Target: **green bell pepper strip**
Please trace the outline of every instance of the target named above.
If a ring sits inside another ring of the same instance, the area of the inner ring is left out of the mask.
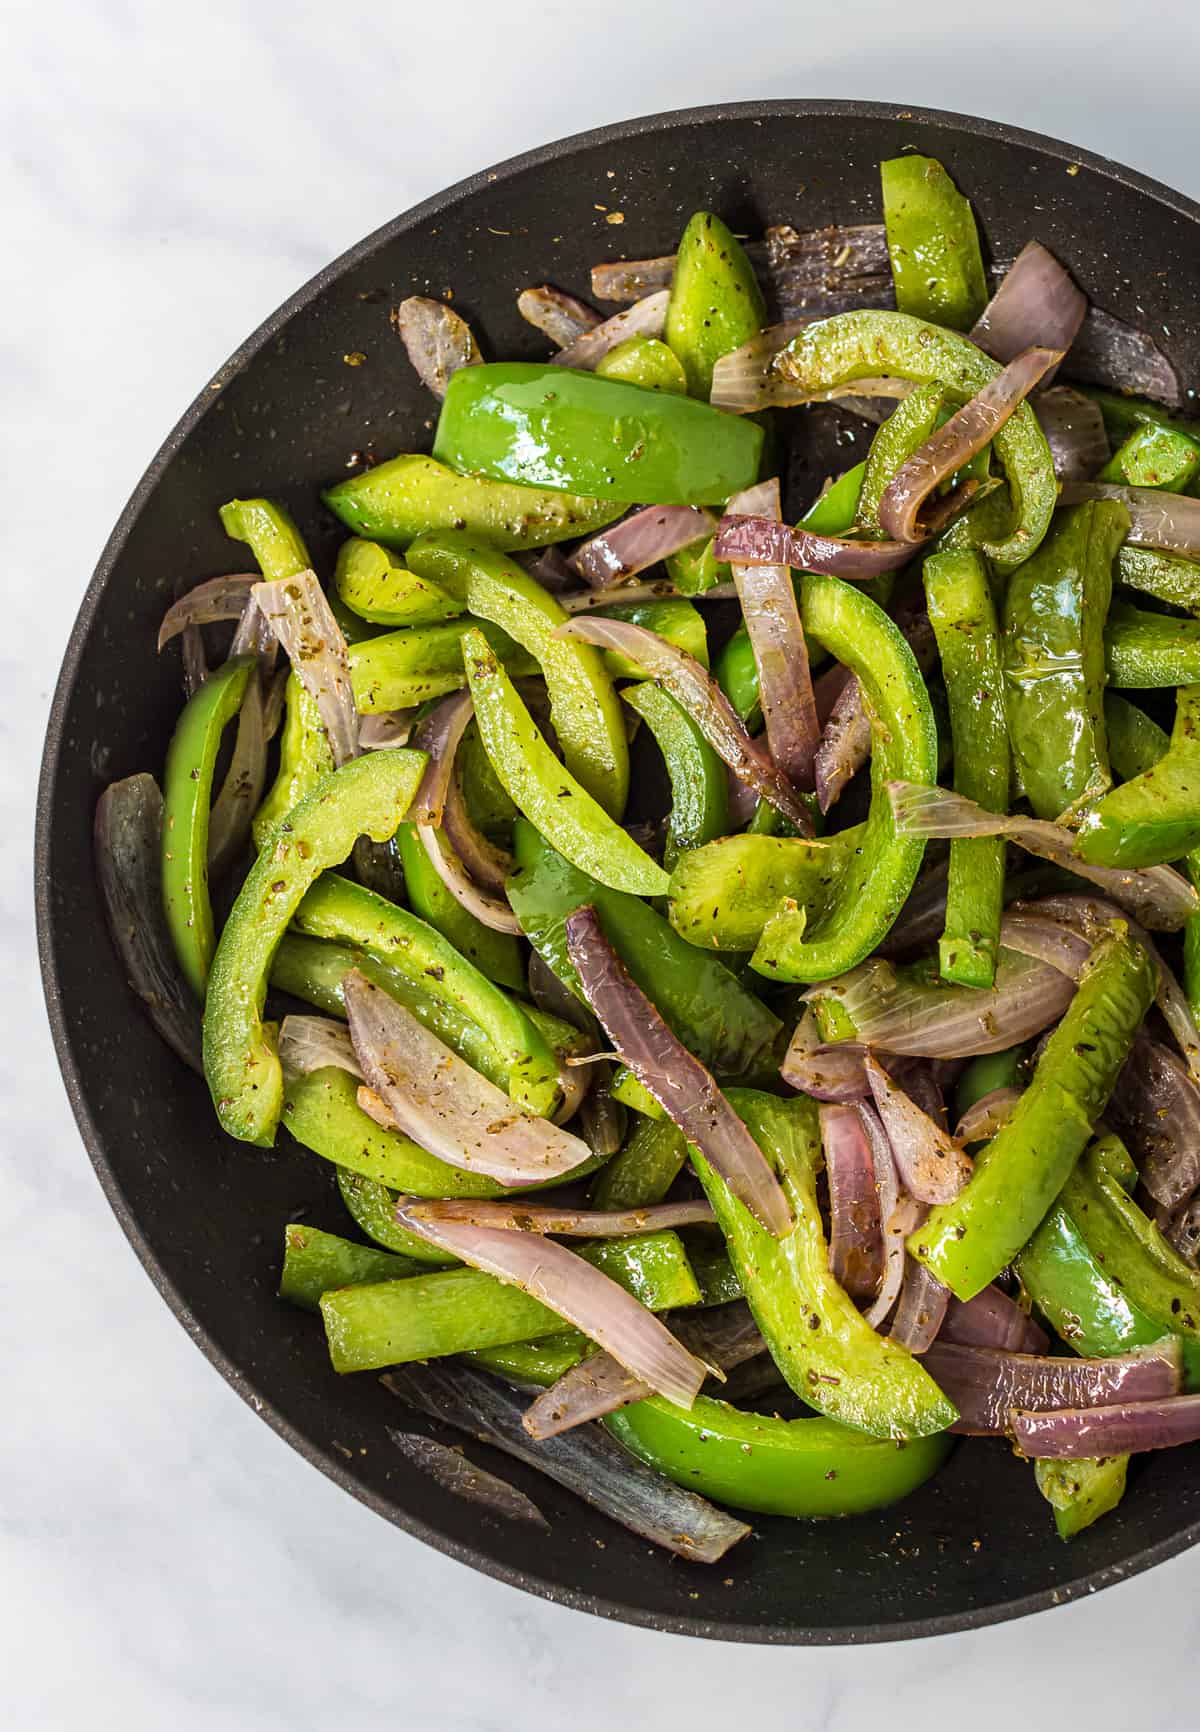
[[[1180,493],[1187,492],[1200,470],[1200,444],[1183,433],[1146,422],[1130,433],[1096,477],[1099,482],[1134,485]]]
[[[727,1091],[731,1103],[779,1174],[795,1223],[780,1240],[771,1236],[736,1198],[694,1147],[690,1156],[725,1237],[730,1259],[755,1319],[785,1380],[802,1399],[821,1413],[879,1438],[916,1438],[942,1431],[957,1417],[956,1410],[917,1361],[903,1347],[876,1333],[829,1271],[827,1245],[817,1198],[817,1178],[822,1158],[816,1104],[803,1095],[784,1100],[749,1090]]]
[[[746,629],[743,624],[737,628],[721,652],[716,665],[716,678],[742,720],[753,731],[761,722],[757,665]],[[867,466],[864,461],[844,473],[813,503],[799,521],[798,527],[820,534],[841,536],[851,530],[855,524]],[[822,653],[817,646],[810,646],[810,663],[815,669]],[[728,567],[722,567],[723,579],[728,578]]]
[[[965,550],[936,553],[925,560],[923,572],[927,605],[939,652],[950,712],[955,790],[988,809],[1002,812],[1008,809],[1011,761],[1005,713],[1001,643],[986,563],[977,552]],[[989,988],[994,980],[1003,898],[1006,845],[1003,838],[976,838],[951,841],[946,916],[939,952],[941,978],[956,984]]]
[[[708,537],[667,557],[665,564],[668,578],[680,593],[686,596],[702,594],[720,584],[732,581],[728,563],[717,560],[713,550],[713,537]]]
[[[977,229],[969,201],[961,194],[940,162],[930,157],[909,154],[880,163],[884,218],[898,309],[959,331],[969,331],[983,311],[988,297]]]
[[[845,972],[874,950],[892,926],[917,876],[924,850],[921,839],[897,836],[885,784],[896,779],[936,780],[937,732],[928,693],[914,656],[898,627],[866,594],[837,578],[809,575],[804,581],[803,629],[855,673],[873,713],[872,794],[868,821],[824,912],[807,931],[804,912],[785,907],[770,919],[752,958],[752,968],[770,977],[796,981],[820,981]]]
[[[1200,847],[1200,686],[1183,687],[1178,691],[1175,720],[1168,751],[1157,764],[1112,790],[1083,816],[1075,847],[1081,858],[1093,864],[1134,869],[1170,862]]]
[[[584,491],[608,499],[641,504],[717,504],[756,482],[763,443],[762,428],[692,399],[644,390],[637,386],[552,364],[509,362],[462,368],[450,379],[433,444],[435,458],[463,472],[541,487]]]
[[[463,666],[463,641],[468,632],[479,631],[517,678],[541,672],[535,659],[522,650],[503,630],[487,621],[481,622],[465,618],[429,626],[398,629],[350,647],[351,676],[356,706],[360,713],[410,708],[463,687],[466,682]]]
[[[423,1265],[406,1256],[359,1243],[298,1223],[289,1223],[285,1230],[284,1257],[279,1286],[280,1297],[301,1308],[317,1312],[324,1293],[344,1286],[404,1279],[428,1271],[428,1265]]]
[[[550,1117],[560,1102],[559,1075],[551,1049],[530,1017],[443,936],[425,921],[331,871],[312,886],[294,910],[297,929],[309,935],[359,947],[405,974],[432,995],[471,1019],[486,1033],[509,1072],[505,1086],[512,1099],[529,1112]],[[373,756],[395,756],[391,751]]]
[[[707,403],[711,394],[713,371],[716,361],[759,333],[765,322],[765,303],[753,269],[741,244],[718,216],[702,210],[693,215],[683,232],[676,256],[665,323],[665,340],[682,364],[690,394]]]
[[[280,739],[279,766],[276,778],[257,810],[252,823],[252,834],[256,847],[261,850],[277,827],[297,804],[317,787],[334,769],[333,754],[314,699],[302,685],[294,672],[289,672],[285,689],[285,714]]]
[[[673,868],[666,910],[672,926],[688,943],[703,949],[740,952],[750,951],[759,943],[766,925],[785,899],[804,907],[810,922],[824,914],[863,836],[863,826],[855,826],[822,839],[788,838],[751,833],[721,839],[682,856]]]
[[[407,567],[400,556],[378,543],[351,536],[339,549],[334,579],[336,592],[343,605],[365,620],[392,627],[430,625],[458,617],[464,610],[463,605],[433,582]]]
[[[1158,600],[1194,614],[1200,613],[1200,561],[1154,548],[1126,543],[1118,554],[1116,577],[1126,586],[1154,596]]]
[[[229,537],[249,545],[267,581],[287,579],[311,568],[312,563],[303,538],[291,515],[284,507],[263,497],[244,500],[236,499],[222,506],[219,513],[222,525]]]
[[[664,1199],[685,1163],[688,1149],[681,1133],[669,1119],[643,1118],[638,1119],[624,1148],[600,1170],[590,1189],[590,1205],[597,1209],[622,1209],[647,1207]]]
[[[1154,999],[1157,972],[1146,951],[1126,935],[1115,932],[1096,945],[1068,1009],[1047,1042],[1030,1083],[956,1200],[933,1208],[926,1221],[908,1237],[908,1249],[963,1301],[974,1297],[1017,1256],[1045,1216],[1092,1136],[1093,1128],[1109,1099],[1138,1027]]]
[[[415,795],[426,763],[426,754],[401,748],[353,759],[319,784],[284,820],[251,869],[223,929],[212,964],[205,1007],[203,1046],[204,1069],[220,1122],[231,1135],[262,1146],[271,1146],[282,1106],[283,1076],[275,1047],[261,1019],[271,961],[285,929],[314,880],[326,869],[344,862],[361,834],[380,842],[392,835]]]
[[[358,1080],[346,1071],[331,1067],[300,1077],[288,1077],[285,1082],[283,1121],[297,1142],[335,1166],[406,1194],[431,1197],[494,1198],[512,1193],[481,1174],[464,1172],[428,1153],[402,1133],[381,1127],[357,1105]],[[598,1160],[573,1169],[572,1180],[595,1170]]]
[[[164,799],[161,844],[161,869],[163,901],[167,924],[181,968],[196,996],[203,999],[216,940],[208,879],[208,841],[215,765],[225,727],[238,714],[257,660],[251,656],[230,661],[210,675],[185,705],[167,751],[163,788]]]
[[[1112,601],[1104,633],[1108,685],[1120,689],[1155,689],[1200,683],[1200,619],[1182,619],[1137,608],[1121,599]]]
[[[337,1372],[369,1370],[552,1335],[569,1327],[556,1313],[518,1288],[479,1270],[458,1268],[393,1281],[343,1287],[326,1293],[321,1303],[332,1365]],[[694,1305],[700,1292],[678,1235],[667,1230],[634,1237],[577,1245],[576,1252],[654,1311]]]
[[[938,379],[917,387],[900,402],[875,433],[866,460],[855,520],[858,527],[880,538],[879,508],[883,495],[900,468],[929,438],[937,427],[946,396],[946,387]]]
[[[1074,387],[1100,406],[1111,441],[1118,444],[1143,426],[1152,425],[1177,431],[1200,442],[1200,421],[1173,414],[1161,404],[1140,397],[1105,390],[1099,387],[1082,384]]]
[[[655,1396],[605,1417],[605,1426],[633,1455],[692,1491],[740,1509],[796,1518],[843,1517],[880,1509],[909,1495],[938,1469],[954,1444],[945,1432],[898,1442],[870,1437],[828,1418],[785,1419],[741,1410],[701,1395],[687,1411]]]
[[[707,631],[703,617],[690,601],[681,597],[665,597],[638,603],[618,605],[591,610],[603,617],[625,619],[651,630],[691,655],[707,669],[709,665]],[[641,680],[644,676],[640,665],[617,651],[601,651],[605,666],[614,678]]]
[[[617,1065],[613,1072],[610,1093],[613,1099],[630,1110],[651,1120],[668,1122],[665,1111],[626,1065]]]
[[[487,836],[506,845],[510,844],[512,826],[517,816],[517,809],[499,780],[484,747],[476,724],[473,719],[468,725],[459,746],[456,761],[463,799],[472,822]]]
[[[1160,1341],[1166,1334],[1177,1334],[1181,1346],[1185,1389],[1200,1388],[1200,1339],[1172,1329],[1169,1318],[1154,1317],[1133,1301],[1105,1264],[1098,1262],[1074,1215],[1061,1196],[1019,1256],[1014,1266],[1026,1293],[1060,1338],[1078,1354],[1088,1358],[1112,1356]],[[1069,1187],[1073,1206],[1081,1210],[1078,1219],[1089,1226],[1092,1214],[1104,1208],[1089,1195],[1090,1186],[1073,1182]],[[1137,1253],[1137,1243],[1126,1243],[1125,1256]],[[1103,1228],[1097,1223],[1097,1236],[1103,1240]]]
[[[1053,1508],[1057,1531],[1061,1539],[1069,1540],[1117,1506],[1124,1494],[1128,1461],[1127,1455],[1093,1459],[1059,1460],[1040,1458],[1034,1461],[1035,1479],[1040,1492]]]
[[[555,636],[555,630],[570,617],[555,598],[515,562],[476,539],[448,532],[418,538],[407,551],[408,566],[460,601],[477,620],[491,621],[535,659],[546,682],[553,726],[568,770],[612,816],[620,818],[628,794],[629,768],[625,721],[610,677],[599,652],[592,645]]]
[[[703,954],[680,938],[664,918],[640,899],[603,886],[570,864],[530,825],[518,820],[514,833],[517,867],[506,883],[509,899],[527,937],[552,971],[586,1003],[567,953],[564,922],[577,907],[593,906],[624,965],[679,1039],[700,1061],[721,1076],[735,1076],[775,1066],[773,1051],[783,1030],[779,1019],[716,958]]]
[[[1010,579],[1004,604],[1004,700],[1013,753],[1027,797],[1039,818],[1071,822],[1111,786],[1104,720],[1104,623],[1111,599],[1113,561],[1130,524],[1127,511],[1118,501],[1090,501],[1061,511],[1037,553]]]
[[[961,1120],[968,1110],[987,1094],[998,1088],[1019,1086],[1021,1061],[1024,1050],[1020,1045],[997,1052],[976,1056],[968,1062],[957,1082],[955,1090],[955,1111],[957,1120]]]
[[[621,698],[642,718],[655,740],[663,759],[671,792],[671,806],[663,857],[664,868],[671,872],[682,855],[726,834],[729,828],[728,778],[724,765],[691,718],[669,694],[651,681],[624,688]]]
[[[519,942],[513,935],[488,928],[459,902],[440,877],[413,825],[404,823],[397,832],[397,842],[403,866],[408,899],[413,912],[439,933],[490,980],[517,993],[525,990],[525,970]]]
[[[504,551],[534,548],[592,534],[623,514],[624,506],[617,502],[457,473],[428,455],[401,455],[335,485],[322,494],[324,504],[356,535],[402,550],[420,534],[439,529],[464,529]]]
[[[834,316],[805,328],[780,354],[775,365],[781,374],[805,391],[820,393],[861,378],[885,375],[926,383],[940,381],[955,398],[970,399],[1000,372],[1000,367],[962,335],[903,313],[864,310]],[[995,436],[993,446],[1007,478],[1014,517],[1003,538],[983,544],[983,550],[1003,572],[1013,569],[1036,550],[1046,532],[1057,500],[1058,487],[1047,443],[1029,403],[1022,403]]]
[[[660,340],[645,336],[632,336],[617,344],[602,357],[594,369],[598,377],[615,379],[647,389],[685,396],[688,388],[687,378],[682,364],[671,348]]]
[[[483,634],[471,631],[464,640],[464,658],[480,735],[498,778],[520,812],[574,865],[611,887],[637,895],[665,894],[669,881],[667,874],[617,823],[556,758]]]
[[[377,1244],[388,1250],[408,1257],[425,1268],[453,1265],[457,1260],[409,1232],[395,1218],[395,1205],[400,1193],[387,1185],[346,1168],[337,1168],[336,1175],[339,1193],[356,1226]]]
[[[557,1335],[470,1351],[464,1357],[473,1364],[518,1385],[525,1384],[548,1387],[576,1365],[588,1353],[594,1350],[593,1345],[580,1331],[569,1329]]]

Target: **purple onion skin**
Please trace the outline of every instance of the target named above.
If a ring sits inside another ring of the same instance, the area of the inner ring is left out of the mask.
[[[1179,1343],[1172,1339],[1153,1347],[1103,1359],[1045,1357],[960,1345],[939,1339],[926,1351],[925,1366],[960,1412],[951,1430],[972,1435],[1004,1435],[1012,1409],[1043,1412],[1070,1407],[1101,1407],[1134,1400],[1156,1400],[1178,1392],[1180,1377]]]
[[[1014,1410],[1010,1416],[1010,1429],[1015,1444],[1028,1458],[1091,1459],[1151,1451],[1200,1441],[1200,1395],[1192,1394],[1085,1409],[1042,1411]]]

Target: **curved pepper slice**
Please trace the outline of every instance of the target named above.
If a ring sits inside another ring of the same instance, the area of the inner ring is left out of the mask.
[[[1117,598],[1111,605],[1104,633],[1108,684],[1119,689],[1155,689],[1200,683],[1200,621],[1148,612]]]
[[[283,506],[264,498],[235,499],[222,506],[219,513],[222,525],[229,537],[249,545],[267,581],[276,581],[296,576],[311,568],[311,561],[302,536],[290,513]]]
[[[670,881],[664,871],[589,794],[555,756],[482,633],[472,630],[464,638],[463,653],[480,735],[498,778],[517,807],[566,859],[602,883],[638,896],[664,894]]]
[[[806,327],[776,358],[778,371],[806,392],[823,393],[856,379],[886,375],[926,383],[939,381],[965,401],[1000,373],[1001,368],[966,337],[902,313],[864,310],[837,315]],[[1003,571],[1012,570],[1037,549],[1048,528],[1058,494],[1049,448],[1031,407],[1024,402],[995,435],[994,448],[1007,477],[1015,518],[1003,539],[984,544],[984,550]]]
[[[609,499],[642,504],[717,504],[756,481],[764,436],[760,427],[688,398],[647,391],[624,382],[550,364],[510,362],[463,368],[452,377],[443,404],[434,443],[435,457],[461,471],[539,487],[581,490]]]
[[[228,661],[202,684],[185,706],[168,748],[164,778],[164,799],[161,845],[163,903],[168,927],[184,974],[198,997],[203,997],[216,940],[208,884],[208,840],[214,770],[224,728],[238,713],[257,660],[251,656]]]
[[[862,591],[833,577],[808,575],[804,580],[803,619],[804,630],[856,673],[873,713],[872,798],[867,824],[823,913],[808,932],[803,912],[785,907],[768,922],[751,962],[756,971],[777,979],[808,982],[829,979],[853,967],[876,947],[891,928],[915,880],[924,851],[919,839],[897,836],[885,787],[901,763],[922,765],[930,780],[936,779],[937,732],[928,692],[912,651],[896,624]]]
[[[725,837],[681,856],[672,872],[667,911],[672,926],[686,941],[700,948],[724,951],[750,951],[759,943],[766,925],[785,899],[805,908],[808,921],[816,921],[826,908],[863,837],[863,826],[857,825],[823,839],[772,836],[753,833]]]
[[[1137,1030],[1154,999],[1157,972],[1146,951],[1126,935],[1116,932],[1096,945],[1068,1009],[1047,1042],[1030,1083],[1007,1122],[978,1161],[972,1178],[953,1202],[937,1206],[907,1240],[908,1249],[963,1301],[974,1297],[1016,1257],[1038,1227],[1080,1157],[1109,1098]]]
[[[436,585],[408,568],[397,554],[378,543],[352,536],[339,548],[334,579],[337,596],[344,606],[365,620],[393,627],[435,624],[459,616],[464,610],[462,604]]]
[[[408,550],[408,566],[462,603],[475,618],[490,621],[534,657],[547,684],[553,726],[568,770],[612,816],[620,818],[628,794],[629,768],[627,740],[621,707],[600,653],[589,645],[555,636],[555,630],[570,618],[556,599],[514,561],[468,536],[445,532],[418,538]]]
[[[898,308],[963,332],[972,328],[987,303],[987,290],[975,220],[970,206],[938,159],[912,153],[880,163],[884,218]]]
[[[539,1116],[551,1116],[560,1100],[558,1071],[551,1050],[529,1016],[430,925],[365,888],[330,872],[313,885],[294,910],[297,928],[311,935],[357,946],[413,979],[416,984],[473,1020],[489,1038],[509,1072],[505,1085],[512,1099]],[[391,750],[374,756],[395,756]]]
[[[526,975],[521,949],[514,934],[489,928],[463,906],[444,883],[414,827],[406,822],[397,831],[395,843],[401,860],[409,905],[414,913],[446,938],[455,949],[491,980],[518,993],[526,991]]]
[[[729,828],[728,779],[725,767],[690,717],[669,694],[650,680],[623,689],[622,698],[645,722],[661,752],[671,791],[671,806],[663,857],[664,868],[670,872],[682,854],[724,835]]]
[[[850,1516],[885,1507],[912,1493],[938,1469],[954,1444],[945,1432],[898,1442],[870,1437],[827,1418],[787,1419],[737,1410],[726,1403],[700,1395],[689,1412],[655,1396],[605,1417],[605,1426],[632,1454],[687,1488],[736,1508],[798,1518]]]
[[[744,1074],[764,1065],[774,1070],[773,1049],[782,1029],[779,1019],[718,960],[698,952],[680,939],[660,914],[637,898],[601,885],[566,861],[530,824],[518,821],[513,831],[518,869],[508,878],[508,897],[527,937],[557,976],[577,992],[577,976],[566,951],[565,920],[577,908],[594,905],[609,938],[638,986],[649,997],[674,1033],[702,1063],[723,1076]]]
[[[539,673],[538,665],[503,630],[491,623],[462,618],[428,626],[401,628],[350,646],[351,676],[357,710],[362,714],[408,708],[462,688],[465,683],[462,647],[467,632],[479,631],[516,677]]]
[[[1084,816],[1075,849],[1083,859],[1093,864],[1134,869],[1173,861],[1200,845],[1200,686],[1188,686],[1178,691],[1175,721],[1168,750],[1158,763],[1109,792]]]
[[[1040,1493],[1053,1507],[1057,1532],[1062,1539],[1069,1540],[1117,1506],[1124,1494],[1128,1462],[1127,1455],[1093,1459],[1059,1460],[1039,1458],[1034,1461],[1035,1478]]]
[[[333,486],[322,494],[325,505],[354,533],[402,550],[421,533],[439,529],[465,529],[486,539],[492,546],[509,551],[543,546],[593,533],[624,513],[622,503],[457,473],[428,455],[408,454],[389,460]]]
[[[753,269],[742,246],[722,220],[711,212],[701,211],[692,216],[684,230],[676,256],[665,323],[664,338],[683,366],[689,394],[707,403],[711,394],[713,369],[717,360],[759,333],[765,321],[765,303]]]
[[[643,388],[681,395],[687,393],[687,380],[682,364],[667,344],[655,338],[635,335],[617,344],[600,359],[594,370],[599,377],[617,379]]]
[[[727,1096],[779,1173],[795,1221],[790,1231],[777,1240],[761,1226],[693,1147],[691,1159],[715,1213],[743,1291],[780,1371],[796,1394],[821,1413],[877,1437],[903,1439],[923,1437],[946,1429],[958,1414],[922,1366],[904,1348],[875,1332],[831,1274],[816,1188],[821,1146],[815,1102],[801,1096],[787,1100],[736,1088]]]
[[[1097,481],[1140,486],[1181,493],[1188,492],[1200,469],[1200,444],[1182,432],[1147,422],[1131,432],[1096,477]]]
[[[352,760],[319,784],[284,820],[253,866],[227,920],[214,956],[205,1007],[203,1052],[205,1073],[221,1124],[231,1135],[266,1147],[272,1144],[282,1105],[283,1081],[278,1056],[261,1018],[273,952],[306,892],[321,872],[346,860],[360,834],[387,841],[411,804],[426,763],[426,754],[397,748]]]
[[[1010,579],[1004,603],[1004,701],[1016,767],[1036,816],[1068,823],[1111,785],[1104,721],[1104,623],[1111,598],[1114,557],[1129,527],[1128,513],[1121,503],[1102,499],[1060,511],[1037,553]]]
[[[339,1193],[354,1222],[365,1235],[384,1248],[408,1257],[426,1268],[452,1266],[456,1260],[449,1254],[418,1238],[400,1224],[394,1213],[400,1192],[379,1181],[339,1166],[336,1175]]]

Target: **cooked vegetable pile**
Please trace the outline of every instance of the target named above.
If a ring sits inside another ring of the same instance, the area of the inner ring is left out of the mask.
[[[412,1408],[530,1462],[634,1530],[689,1558],[714,1562],[750,1530],[724,1509],[797,1517],[852,1515],[899,1500],[934,1475],[960,1433],[996,1437],[1026,1456],[1066,1538],[1118,1504],[1130,1457],[1200,1436],[1200,424],[1178,419],[1179,384],[1155,341],[1097,309],[1036,239],[988,286],[972,208],[937,161],[912,155],[882,165],[884,223],[739,242],[714,214],[695,215],[672,258],[598,265],[593,295],[628,303],[613,318],[550,286],[523,290],[519,309],[558,349],[547,362],[489,362],[457,310],[414,297],[393,316],[412,365],[442,404],[432,454],[406,453],[351,475],[323,496],[348,531],[326,590],[286,509],[263,498],[230,502],[220,516],[256,569],[198,583],[168,609],[158,647],[180,640],[188,694],[159,784],[146,773],[107,788],[96,812],[97,868],[121,962],[164,1039],[206,1078],[223,1129],[260,1148],[286,1133],[332,1166],[350,1232],[287,1225],[281,1295],[320,1316],[335,1372],[376,1372]],[[407,1458],[504,1519],[542,1520],[530,1500],[432,1439],[396,1431]],[[225,659],[209,672],[202,627],[236,621]]]

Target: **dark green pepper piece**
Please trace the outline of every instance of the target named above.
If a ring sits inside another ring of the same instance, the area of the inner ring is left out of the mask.
[[[941,163],[932,157],[909,154],[880,163],[885,225],[899,310],[960,331],[969,331],[983,311],[988,297],[976,225],[969,201],[961,194]]]
[[[664,868],[671,872],[682,854],[724,835],[729,828],[728,783],[726,768],[690,717],[671,696],[651,681],[624,688],[622,698],[645,721],[661,752],[671,790],[671,807],[663,858]]]
[[[1200,470],[1200,445],[1181,432],[1147,423],[1140,426],[1126,438],[1097,476],[1100,482],[1155,488],[1176,493],[1187,492]]]
[[[363,619],[392,627],[434,624],[460,616],[464,605],[430,580],[409,569],[398,555],[379,543],[352,536],[342,545],[337,558],[334,586],[343,605]]]
[[[765,322],[765,305],[755,274],[741,244],[718,216],[702,210],[689,219],[677,251],[665,324],[665,339],[683,366],[690,395],[707,403],[711,394],[713,371],[716,361],[759,333]]]
[[[1091,864],[1134,869],[1170,862],[1200,846],[1200,685],[1179,689],[1173,730],[1168,750],[1158,763],[1109,792],[1083,818],[1075,847],[1080,857]]]
[[[519,942],[513,935],[488,928],[457,900],[440,877],[413,825],[405,823],[397,830],[396,841],[402,862],[408,898],[412,911],[445,937],[458,952],[496,983],[517,992],[525,991],[525,971]]]
[[[683,366],[671,348],[660,340],[646,336],[633,336],[619,343],[602,356],[595,369],[597,376],[620,380],[646,389],[661,391],[675,395],[687,395],[687,379]]]
[[[1178,618],[1137,608],[1118,598],[1112,603],[1104,633],[1107,674],[1110,686],[1120,689],[1153,689],[1200,684],[1200,620]]]

